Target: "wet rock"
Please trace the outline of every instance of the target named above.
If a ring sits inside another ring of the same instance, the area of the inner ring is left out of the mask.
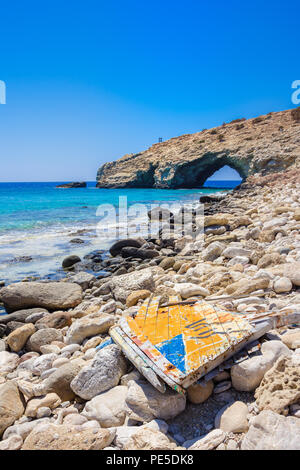
[[[121,251],[121,255],[123,258],[127,258],[132,257],[141,259],[145,260],[147,259],[151,259],[155,258],[159,256],[159,252],[157,250],[151,249],[147,249],[139,248],[139,249],[131,247],[123,247]]]
[[[71,255],[63,259],[62,266],[64,268],[69,268],[73,266],[77,263],[81,262],[81,258],[76,255]]]
[[[126,410],[128,417],[136,421],[149,422],[156,418],[165,420],[174,418],[185,409],[186,401],[186,397],[169,389],[163,394],[156,390],[153,386],[148,383],[130,381],[128,384],[128,392],[126,398]]]
[[[111,255],[114,256],[116,256],[121,252],[122,248],[127,247],[132,247],[139,248],[142,246],[143,242],[143,241],[136,239],[124,239],[116,242],[111,246],[109,250]]]
[[[298,418],[281,416],[269,410],[264,410],[257,416],[251,419],[249,430],[242,441],[241,448],[243,450],[300,450],[300,421]]]
[[[94,358],[91,364],[83,368],[73,380],[71,384],[71,388],[77,395],[86,400],[90,400],[101,392],[104,392],[118,385],[121,377],[126,373],[127,366],[123,355],[119,348],[115,345],[110,345],[100,350]]]
[[[88,187],[87,186],[86,182],[73,182],[69,183],[66,183],[59,185],[56,186],[56,188],[71,189],[84,188]]]
[[[83,411],[82,415],[86,417],[90,420],[94,420],[98,421],[102,428],[107,428],[117,426],[122,426],[124,423],[126,415],[125,410],[125,399],[127,392],[127,386],[117,386],[109,390],[96,396],[91,400],[87,402]]]
[[[74,283],[52,282],[47,283],[33,282],[21,282],[19,283],[10,285],[1,289],[1,297],[5,307],[8,312],[13,312],[20,309],[24,309],[36,307],[42,307],[49,310],[63,310],[75,307],[82,301],[82,291],[81,287]]]

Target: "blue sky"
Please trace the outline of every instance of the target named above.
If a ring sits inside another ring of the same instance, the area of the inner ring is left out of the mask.
[[[147,148],[161,136],[164,140],[177,135],[199,131],[239,117],[251,117],[265,113],[294,107],[291,101],[291,83],[300,78],[299,54],[300,1],[203,1],[153,0],[146,2],[131,0],[105,2],[101,0],[69,1],[23,1],[5,2],[0,0],[1,11],[0,44],[0,79],[7,83],[7,105],[0,105],[0,146],[1,162],[0,181],[94,180],[99,164]]]

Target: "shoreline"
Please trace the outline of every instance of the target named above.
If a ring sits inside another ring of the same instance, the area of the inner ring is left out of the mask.
[[[123,356],[115,345],[97,349],[108,337],[108,329],[122,317],[134,312],[145,298],[151,294],[163,296],[180,295],[182,299],[203,299],[210,296],[232,296],[232,300],[219,301],[221,307],[237,313],[249,313],[300,311],[300,235],[299,182],[285,176],[285,186],[269,175],[264,180],[264,186],[259,186],[260,182],[249,181],[217,202],[205,202],[205,225],[204,248],[187,236],[174,241],[156,239],[139,241],[141,248],[114,244],[113,256],[100,262],[109,275],[105,277],[80,272],[58,282],[43,282],[44,290],[35,289],[35,282],[17,283],[11,289],[20,289],[15,296],[6,288],[0,289],[0,295],[10,313],[0,319],[0,357],[0,400],[6,388],[15,401],[0,431],[3,435],[0,448],[33,449],[88,449],[126,450],[141,449],[232,449],[297,448],[299,444],[299,406],[296,398],[297,388],[290,388],[289,376],[300,378],[300,328],[283,327],[268,333],[261,339],[262,349],[251,358],[221,373],[210,381],[190,386],[185,397],[170,391],[166,397],[153,389]],[[270,385],[278,380],[284,392],[280,396]],[[286,433],[279,436],[274,427],[283,425]],[[259,440],[257,432],[259,425],[261,429]]]
[[[114,241],[113,236],[110,240],[97,238],[96,228],[98,221],[96,214],[97,204],[101,203],[101,197],[85,195],[79,195],[86,189],[71,189],[63,198],[68,204],[72,203],[73,195],[81,213],[78,219],[64,221],[64,214],[70,211],[61,206],[58,213],[50,207],[48,215],[32,212],[32,215],[26,215],[27,220],[41,217],[41,225],[30,228],[15,229],[0,232],[0,269],[5,275],[0,278],[7,283],[18,282],[24,279],[29,278],[55,279],[62,277],[61,262],[68,255],[77,254],[82,258],[95,250],[108,250],[110,245]],[[155,204],[173,204],[176,196],[179,202],[191,204],[195,203],[203,192],[199,190],[184,192],[183,196],[180,190],[172,191],[166,189],[165,196],[158,190],[151,190],[150,194],[145,196],[146,205],[150,205],[152,197]],[[44,188],[47,183],[35,183],[36,189],[41,184],[42,192],[38,193],[44,199],[47,195],[53,203],[53,194],[57,197],[55,190],[56,182],[51,184],[50,193],[43,194]],[[111,200],[115,205],[118,189],[111,194],[111,190],[106,190],[105,202]],[[212,192],[219,193],[218,188],[203,188],[204,194]],[[130,205],[134,202],[134,196],[128,195],[128,201]],[[36,195],[33,200],[34,206],[37,208]],[[73,239],[80,239],[77,244],[72,243]],[[82,206],[85,199],[89,206]],[[14,221],[18,221],[18,213],[16,213]],[[144,198],[138,190],[139,199]],[[62,219],[54,220],[57,215]],[[233,188],[226,188],[225,193]],[[50,218],[53,211],[53,222]],[[75,218],[77,213],[77,208],[74,213]],[[2,222],[5,223],[5,213]],[[137,191],[132,189],[134,195]],[[33,183],[27,183],[31,187]],[[26,197],[31,198],[29,193]],[[102,190],[98,190],[100,195]],[[123,191],[119,193],[123,195]]]

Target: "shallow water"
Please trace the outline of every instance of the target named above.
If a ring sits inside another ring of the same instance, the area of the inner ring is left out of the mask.
[[[112,204],[118,214],[119,196],[127,197],[128,208],[137,203],[146,205],[148,210],[152,204],[197,204],[200,194],[221,191],[217,188],[233,188],[239,182],[225,181],[218,182],[208,182],[210,188],[174,190],[146,189],[97,189],[94,182],[89,182],[87,188],[73,189],[59,189],[55,187],[59,182],[37,183],[0,183],[0,278],[6,282],[14,282],[29,276],[56,276],[60,269],[63,258],[69,254],[75,254],[82,256],[96,249],[108,249],[115,238],[115,220],[106,217],[108,224],[108,233],[106,237],[97,236],[96,229],[97,225],[101,219],[96,213],[98,206],[102,204]],[[146,227],[147,218],[140,213],[131,219],[135,222],[138,217],[142,227]],[[86,243],[78,245],[69,242],[73,238],[81,238]],[[17,259],[24,256],[31,257],[30,261]]]

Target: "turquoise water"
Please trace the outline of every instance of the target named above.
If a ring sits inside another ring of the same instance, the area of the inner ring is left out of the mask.
[[[69,254],[76,254],[82,256],[96,249],[107,249],[114,238],[102,240],[97,237],[95,229],[99,219],[96,214],[97,207],[102,204],[112,204],[118,208],[119,196],[126,196],[128,206],[137,203],[146,204],[148,208],[152,204],[168,204],[177,203],[192,204],[198,202],[200,194],[221,191],[210,187],[226,188],[230,189],[239,182],[208,182],[210,188],[198,189],[170,190],[148,189],[97,189],[94,182],[89,182],[87,188],[73,189],[59,189],[54,186],[62,182],[40,183],[0,183],[0,278],[9,283],[38,273],[42,276],[54,275],[60,267],[63,257]],[[82,245],[70,244],[70,238],[79,237],[86,243]],[[28,255],[32,260],[27,262],[17,259]]]

